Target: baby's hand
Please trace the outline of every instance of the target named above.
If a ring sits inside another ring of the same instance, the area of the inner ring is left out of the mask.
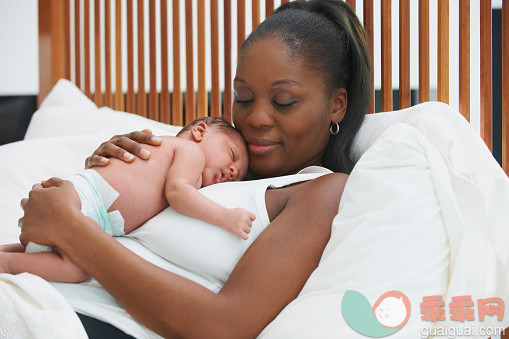
[[[245,209],[239,208],[232,209],[227,209],[226,218],[223,224],[222,228],[234,234],[239,236],[245,240],[249,239],[248,238],[248,234],[251,230],[252,223],[256,218],[255,214]]]

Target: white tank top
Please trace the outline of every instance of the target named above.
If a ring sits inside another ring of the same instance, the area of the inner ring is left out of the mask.
[[[247,249],[270,223],[265,202],[265,193],[268,187],[280,187],[299,182],[311,180],[325,174],[325,170],[318,173],[304,173],[273,178],[239,182],[227,182],[206,187],[200,189],[201,193],[211,200],[227,208],[242,208],[252,211],[256,216],[247,241],[217,226],[213,226],[204,221],[183,215],[169,207],[147,222],[143,226],[127,235],[127,237],[133,238],[159,256],[186,270],[194,273],[204,278],[220,288],[226,281],[239,260]]]

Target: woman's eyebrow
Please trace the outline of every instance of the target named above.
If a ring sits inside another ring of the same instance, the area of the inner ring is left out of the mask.
[[[294,84],[299,86],[300,87],[305,87],[300,82],[290,79],[280,79],[282,80],[277,80],[271,83],[271,86],[276,86],[282,84]],[[234,82],[239,82],[245,84],[246,84],[246,81],[243,79],[238,77],[234,77]]]
[[[283,80],[278,80],[271,83],[271,86],[276,86],[282,84],[294,84],[299,86],[300,87],[304,87],[303,84],[302,84],[297,81],[290,79],[281,79]]]

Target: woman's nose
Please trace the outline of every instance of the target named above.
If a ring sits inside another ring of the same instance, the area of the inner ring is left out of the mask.
[[[268,107],[262,103],[253,103],[253,105],[246,120],[249,125],[255,128],[270,127],[273,125],[273,121],[271,113],[270,107]]]

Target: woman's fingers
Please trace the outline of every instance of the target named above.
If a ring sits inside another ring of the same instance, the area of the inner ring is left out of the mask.
[[[151,153],[143,147],[140,143],[136,141],[135,136],[139,136],[138,132],[132,132],[125,136],[121,136],[115,140],[114,145],[104,145],[108,147],[114,146],[121,149],[121,152],[116,149],[114,150],[115,154],[114,156],[116,157],[119,155],[123,157],[121,160],[128,159],[126,160],[131,161],[134,159],[133,155],[137,155],[139,157],[143,159],[148,159]],[[132,159],[129,157],[133,157]]]
[[[95,154],[85,159],[85,168],[88,169],[97,166],[107,166],[105,165],[109,164],[109,159],[105,157],[99,155],[95,155]]]
[[[134,160],[134,156],[127,151],[125,147],[130,148],[134,148],[124,142],[121,141],[119,147],[117,143],[109,143],[111,142],[106,143],[98,149],[94,155],[105,157],[111,157],[119,159],[126,162],[130,162]]]
[[[156,146],[161,144],[162,140],[162,139],[158,137],[153,135],[151,130],[149,129],[145,129],[140,132],[136,131],[129,133],[126,137],[144,144],[147,144]]]
[[[96,166],[105,166],[109,164],[109,160],[106,158],[113,157],[126,162],[130,162],[134,160],[136,156],[142,159],[148,159],[150,156],[150,152],[142,144],[147,144],[157,146],[161,144],[162,139],[153,135],[150,129],[146,129],[142,131],[135,131],[127,134],[114,136],[108,141],[101,144],[97,150],[89,157],[85,160],[85,168],[90,168]]]
[[[61,179],[56,177],[53,177],[49,179],[41,182],[41,188],[55,187],[59,187],[63,185],[64,181],[64,180]]]
[[[18,225],[21,229],[22,235],[19,240],[25,245],[25,240],[52,246],[57,239],[56,234],[61,234],[68,229],[77,215],[80,216],[81,202],[72,182],[53,177],[33,186],[33,189],[28,193],[28,198],[22,199],[20,204],[24,213],[23,217],[18,221]]]

